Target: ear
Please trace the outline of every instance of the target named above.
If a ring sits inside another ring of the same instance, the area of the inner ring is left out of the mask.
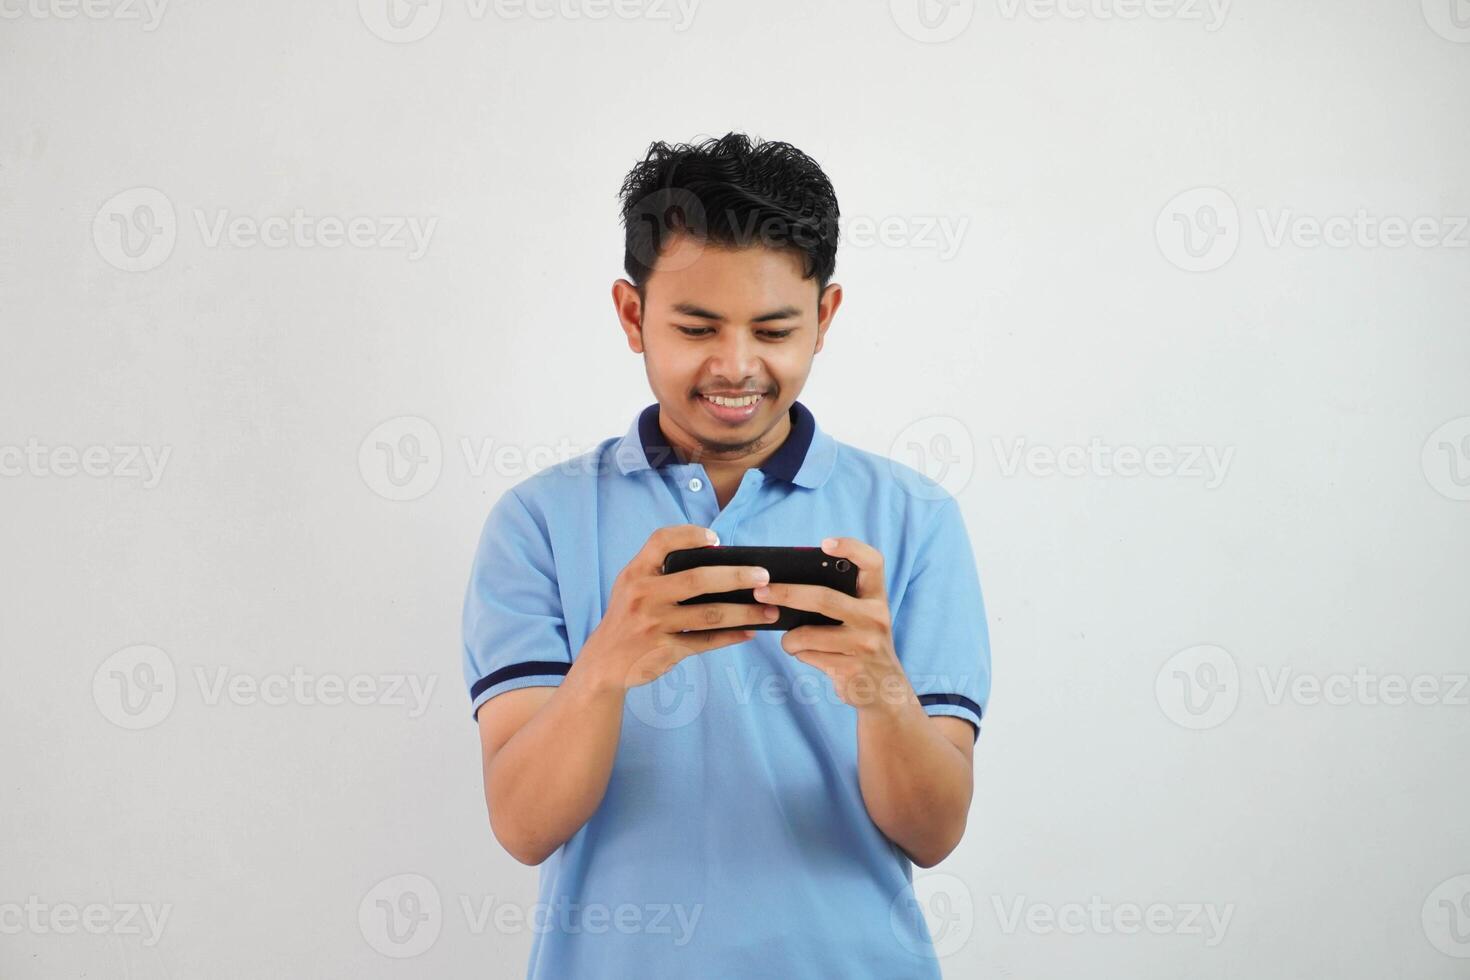
[[[612,293],[615,310],[631,350],[636,353],[643,353],[642,322],[642,302],[639,297],[636,287],[625,279],[617,279],[613,285]]]
[[[837,310],[840,306],[843,298],[842,286],[836,283],[830,283],[819,299],[818,317],[818,338],[813,354],[820,352],[823,346],[826,332]]]

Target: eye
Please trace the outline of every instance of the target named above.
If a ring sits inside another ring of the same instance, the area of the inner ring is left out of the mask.
[[[762,330],[757,332],[768,340],[781,340],[796,332],[795,327],[776,330]],[[686,336],[693,337],[702,337],[714,332],[712,327],[689,327],[676,325],[676,329]]]

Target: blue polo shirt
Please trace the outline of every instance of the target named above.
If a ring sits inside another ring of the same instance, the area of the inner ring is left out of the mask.
[[[911,861],[874,824],[863,803],[858,776],[856,710],[840,700],[826,675],[784,652],[779,631],[760,631],[750,640],[689,657],[661,678],[628,691],[615,761],[605,796],[588,822],[541,865],[539,900],[528,919],[534,933],[529,980],[620,978],[731,980],[780,975],[784,980],[938,978],[940,973],[927,927],[914,901]],[[625,434],[515,484],[491,508],[477,546],[463,610],[463,666],[473,708],[510,689],[558,685],[607,607],[614,579],[660,526],[689,523],[714,528],[722,545],[819,545],[824,536],[855,536],[882,552],[897,654],[927,714],[961,717],[978,731],[991,686],[988,632],[972,548],[958,503],[936,483],[902,463],[838,442],[799,400],[790,407],[792,432],[763,465],[746,471],[733,498],[721,509],[702,463],[680,463],[659,428],[656,402],[635,417]]]

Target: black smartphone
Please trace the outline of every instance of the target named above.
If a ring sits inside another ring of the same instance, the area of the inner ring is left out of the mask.
[[[818,547],[774,546],[710,546],[672,551],[666,555],[662,569],[665,574],[701,566],[718,565],[759,566],[767,569],[772,583],[812,584],[832,588],[853,596],[857,595],[858,568],[849,560],[831,556]],[[757,630],[786,630],[805,625],[841,625],[841,621],[813,611],[779,606],[779,616],[774,622],[749,624],[738,628]],[[716,602],[763,604],[754,597],[753,589],[741,589],[725,592],[709,593],[680,600],[682,605]]]

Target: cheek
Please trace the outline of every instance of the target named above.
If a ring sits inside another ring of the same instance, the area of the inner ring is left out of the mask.
[[[787,387],[791,387],[792,382],[804,381],[811,367],[810,353],[803,349],[798,351],[794,346],[789,350],[783,350],[767,357],[766,362],[772,374]]]
[[[648,370],[673,384],[688,384],[697,379],[704,357],[696,350],[691,349],[689,345],[673,342],[660,344],[655,342],[650,351],[646,351]]]

